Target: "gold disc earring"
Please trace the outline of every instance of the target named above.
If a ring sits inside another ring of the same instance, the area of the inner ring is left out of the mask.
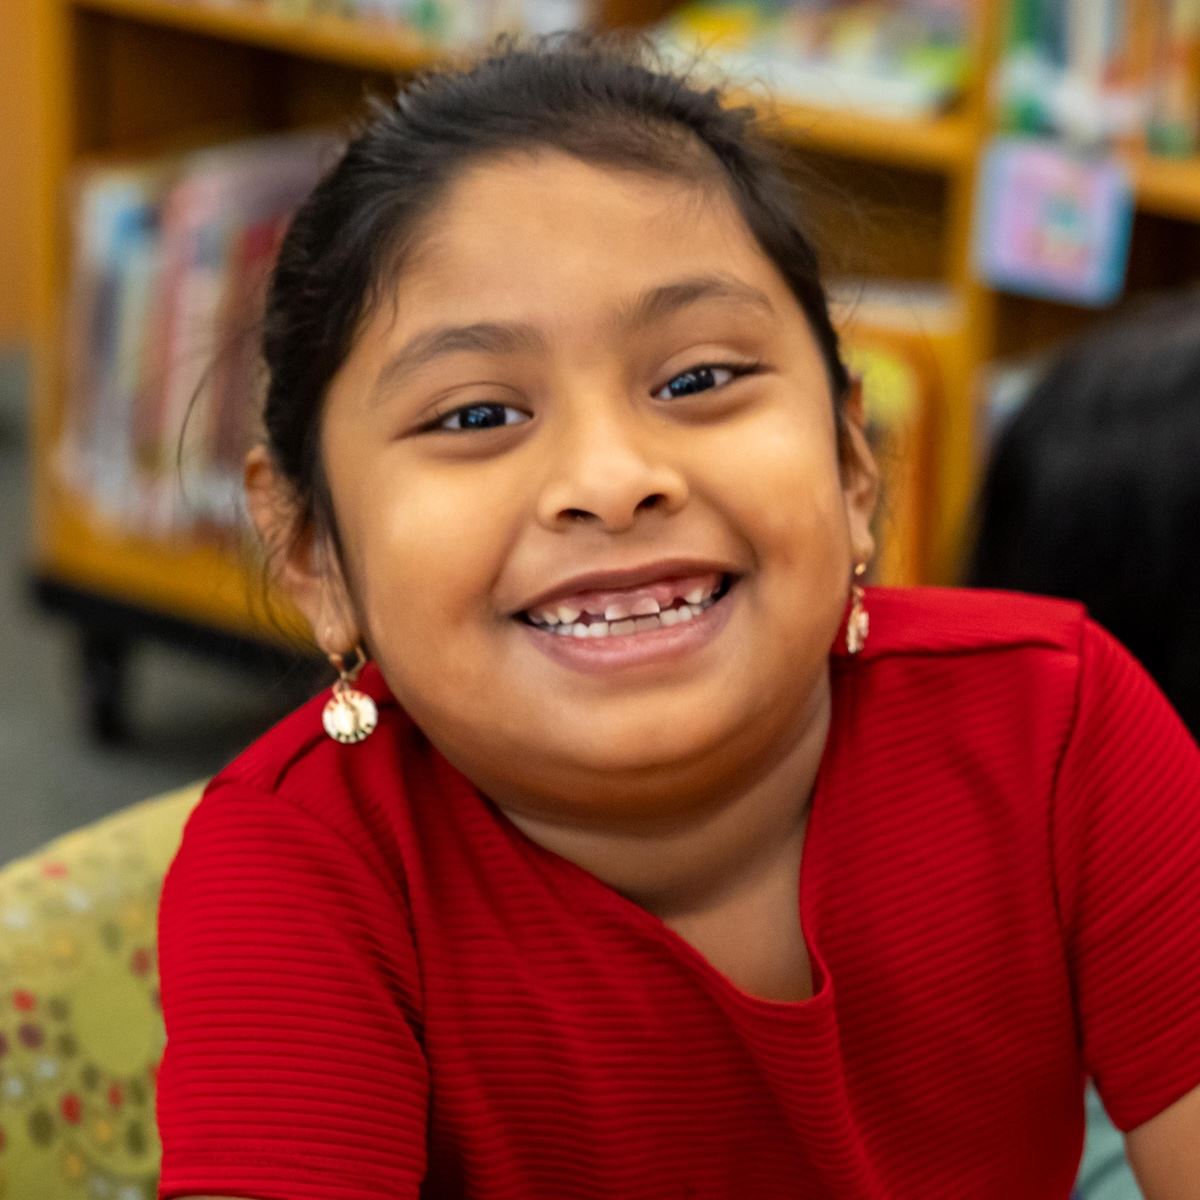
[[[362,741],[372,733],[378,722],[377,706],[370,696],[354,688],[353,685],[367,660],[362,646],[355,647],[356,662],[348,669],[342,654],[329,654],[329,660],[339,675],[332,688],[333,695],[324,708],[322,716],[324,728],[329,737],[342,744],[351,744]]]
[[[856,655],[864,648],[869,632],[869,614],[864,605],[864,589],[855,581],[850,589],[852,603],[847,623],[846,638],[846,647],[849,654]],[[854,569],[855,579],[861,578],[866,572],[866,563],[857,563]]]

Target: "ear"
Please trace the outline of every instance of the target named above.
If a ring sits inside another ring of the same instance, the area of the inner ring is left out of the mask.
[[[865,405],[861,378],[854,377],[844,403],[844,432],[841,442],[840,466],[853,561],[858,564],[868,562],[874,555],[876,547],[872,525],[879,497],[880,483],[878,466],[867,441]]]
[[[244,485],[247,509],[264,551],[272,581],[292,602],[309,624],[316,643],[325,655],[346,653],[361,642],[361,633],[337,557],[327,538],[320,535],[298,505],[292,485],[280,474],[266,446],[257,446],[248,453],[244,466]]]

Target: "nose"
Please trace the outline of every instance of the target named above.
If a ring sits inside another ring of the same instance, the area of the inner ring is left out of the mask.
[[[554,462],[538,499],[538,518],[545,527],[555,530],[587,522],[614,534],[632,528],[641,513],[652,510],[667,514],[679,511],[687,503],[688,489],[684,475],[668,459],[665,431],[645,429],[633,415],[623,420],[618,415],[593,412],[588,419],[576,419],[568,435],[551,450]]]

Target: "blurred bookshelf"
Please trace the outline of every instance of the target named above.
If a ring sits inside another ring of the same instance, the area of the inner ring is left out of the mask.
[[[147,621],[270,648],[285,637],[263,614],[256,571],[235,535],[203,523],[140,522],[99,502],[70,466],[72,443],[78,443],[80,262],[78,210],[90,181],[187,170],[213,146],[268,146],[283,135],[330,128],[361,111],[364,94],[385,94],[398,77],[471,52],[471,37],[380,18],[382,10],[403,0],[374,0],[373,18],[267,0],[36,0],[35,57],[39,96],[36,264],[37,380],[34,447],[35,515],[33,571],[42,597],[85,624],[98,612],[117,646]],[[1009,0],[968,0],[933,7],[959,10],[965,22],[953,87],[927,101],[860,106],[823,97],[765,85],[766,71],[750,70],[732,95],[757,105],[803,179],[814,183],[809,214],[833,276],[846,279],[837,303],[850,355],[867,380],[867,406],[890,460],[909,462],[893,482],[882,560],[885,582],[952,582],[979,461],[976,381],[994,358],[1036,353],[1095,318],[1093,311],[1002,296],[980,283],[971,265],[978,160],[995,127],[994,83],[1014,15]],[[1130,280],[1134,292],[1200,275],[1200,156],[1164,158],[1131,147],[1127,152],[1138,198],[1136,241],[1164,255],[1171,265]],[[710,14],[667,0],[598,0],[586,8],[589,25],[662,31],[689,23],[703,32]],[[743,20],[750,5],[715,6],[724,25]],[[583,13],[585,5],[560,2],[545,11]]]
[[[1176,218],[1189,222],[1200,222],[1200,158],[1176,159],[1140,154],[1132,158],[1134,176],[1139,208],[1147,213]]]
[[[30,230],[33,222],[34,143],[28,115],[34,94],[32,51],[33,11],[27,4],[19,3],[0,13],[0,46],[4,47],[5,85],[0,94],[0,146],[4,146],[4,185],[0,190],[0,255],[0,279],[5,280],[0,292],[0,362],[15,354],[31,334],[31,290],[33,271]]]
[[[205,0],[76,0],[77,9],[156,26],[370,71],[404,74],[441,59],[446,51],[432,48],[400,24],[388,25],[317,11],[297,14],[262,3],[210,3]]]

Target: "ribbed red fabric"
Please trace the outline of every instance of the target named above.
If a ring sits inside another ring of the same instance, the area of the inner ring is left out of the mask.
[[[381,727],[361,745],[337,746],[320,731],[320,697],[272,730],[218,777],[190,821],[161,902],[161,977],[169,1040],[157,1090],[164,1155],[160,1196],[225,1193],[277,1200],[593,1200],[958,1197],[1034,1200],[1068,1195],[1080,1153],[1083,1074],[1092,1073],[1117,1124],[1133,1128],[1200,1083],[1200,752],[1133,659],[1071,605],[999,594],[870,590],[871,637],[861,657],[833,652],[833,725],[815,791],[797,894],[816,990],[806,1003],[767,1002],[741,992],[666,926],[584,871],[529,841],[430,747],[370,670],[362,684],[381,702]]]

